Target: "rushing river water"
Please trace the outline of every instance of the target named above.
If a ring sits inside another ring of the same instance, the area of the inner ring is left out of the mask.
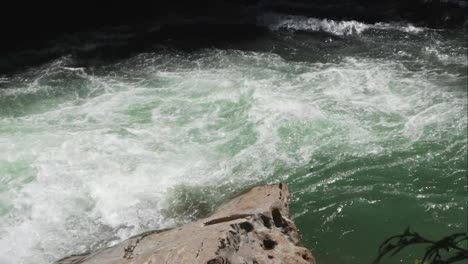
[[[395,24],[365,24],[353,21],[333,21],[273,15],[259,18],[259,24],[269,26],[270,32],[255,39],[233,44],[226,48],[211,48],[183,51],[165,46],[110,63],[81,66],[73,56],[65,56],[14,75],[3,75],[0,79],[0,264],[45,264],[67,255],[113,244],[142,231],[167,227],[204,215],[237,191],[253,184],[283,181],[289,184],[292,195],[292,215],[298,226],[305,246],[313,250],[320,264],[370,263],[376,255],[379,242],[409,227],[432,238],[467,229],[467,34],[461,30],[435,30]],[[415,252],[406,251],[388,263],[415,263]]]

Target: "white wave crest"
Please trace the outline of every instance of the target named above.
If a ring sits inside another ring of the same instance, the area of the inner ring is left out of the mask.
[[[311,18],[303,16],[284,15],[282,14],[270,13],[259,16],[256,23],[261,26],[265,26],[274,31],[279,30],[302,31],[317,32],[322,31],[341,36],[358,35],[369,29],[382,30],[398,30],[407,33],[416,34],[428,30],[425,28],[417,27],[410,24],[405,25],[389,23],[383,23],[381,22],[373,24],[368,24],[354,20],[344,21],[337,21],[329,19],[325,19]]]
[[[428,29],[424,28],[415,26],[410,24],[406,25],[397,25],[389,23],[377,23],[371,26],[373,27],[371,28],[383,30],[390,29],[394,29],[408,33],[420,33]]]
[[[263,16],[259,17],[258,22],[259,25],[267,26],[271,30],[278,30],[283,29],[297,31],[295,30],[312,31],[323,31],[331,33],[337,35],[347,35],[360,34],[370,26],[354,20],[348,21],[337,21],[326,19],[309,18],[301,16],[281,15],[272,14],[268,14]]]

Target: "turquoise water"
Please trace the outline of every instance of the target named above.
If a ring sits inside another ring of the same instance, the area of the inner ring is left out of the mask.
[[[250,185],[282,181],[288,183],[292,194],[292,216],[298,225],[305,246],[313,251],[319,263],[370,263],[376,255],[379,243],[389,236],[400,233],[409,225],[415,230],[435,239],[451,232],[467,230],[467,45],[465,32],[459,31],[439,31],[402,25],[384,24],[368,25],[352,21],[342,22],[311,20],[298,17],[266,17],[272,32],[255,40],[230,45],[186,52],[171,48],[141,53],[116,62],[81,66],[71,54],[15,75],[3,75],[0,82],[0,263],[49,263],[63,256],[114,244],[130,236],[148,229],[169,227],[203,216],[234,193]],[[418,253],[406,251],[388,263],[414,263]]]

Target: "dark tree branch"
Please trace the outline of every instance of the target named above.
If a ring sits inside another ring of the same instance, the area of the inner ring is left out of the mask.
[[[423,237],[416,232],[411,232],[408,227],[403,234],[390,237],[381,244],[379,248],[378,255],[373,264],[376,264],[380,262],[382,258],[388,255],[393,256],[409,246],[413,245],[422,244],[428,246],[422,259],[422,263],[435,264],[449,264],[468,259],[468,250],[459,245],[464,241],[468,241],[468,237],[467,233],[455,233],[445,237],[437,241],[433,241]]]

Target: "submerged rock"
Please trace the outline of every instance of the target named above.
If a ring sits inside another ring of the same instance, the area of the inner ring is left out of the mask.
[[[191,263],[216,264],[266,263],[275,264],[306,264],[315,263],[314,258],[309,250],[300,246],[300,239],[295,225],[289,218],[289,194],[287,185],[280,183],[272,185],[253,187],[239,194],[221,206],[212,216],[178,228],[146,232],[130,238],[115,246],[84,254],[70,256],[57,261],[56,264],[131,264],[156,264],[160,263],[175,264]]]

